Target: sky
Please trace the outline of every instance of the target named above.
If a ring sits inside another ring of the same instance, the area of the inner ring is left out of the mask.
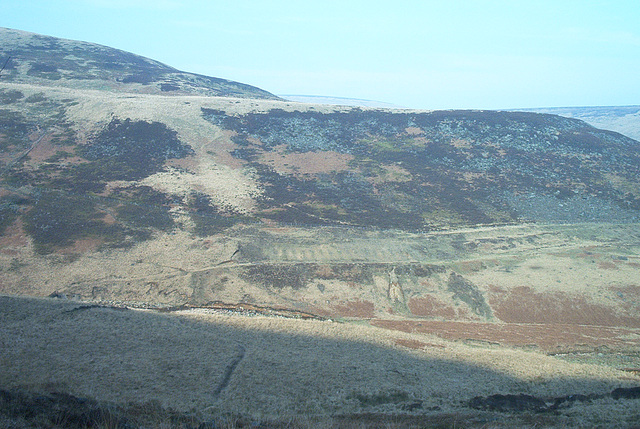
[[[0,0],[0,26],[42,34],[102,44],[151,58],[181,70],[243,82],[277,94],[321,95],[381,101],[404,107],[422,109],[499,109],[548,107],[640,105],[640,0],[421,0],[321,0]]]

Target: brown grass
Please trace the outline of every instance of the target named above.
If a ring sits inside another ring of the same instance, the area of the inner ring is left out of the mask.
[[[348,169],[348,164],[354,157],[349,154],[342,154],[330,151],[293,153],[283,153],[287,147],[278,146],[271,152],[263,152],[261,160],[269,165],[273,166],[276,171],[280,173],[291,174],[303,174],[308,175],[338,171],[342,171]]]
[[[440,317],[448,319],[454,319],[454,318],[466,315],[467,314],[458,314],[463,312],[457,309],[434,296],[427,295],[410,299],[408,303],[408,307],[410,311],[414,316],[423,317],[429,317],[436,318]]]
[[[0,236],[0,253],[7,255],[16,255],[29,244],[29,239],[23,229],[23,224],[21,219],[18,219],[4,230],[4,235]]]
[[[334,317],[350,317],[363,319],[367,319],[375,317],[375,307],[373,303],[365,300],[355,300],[357,301],[352,301],[341,303],[332,304],[333,314]]]
[[[493,294],[490,301],[496,317],[505,323],[527,323],[531,324],[552,322],[559,324],[591,325],[600,326],[640,328],[640,320],[635,312],[624,314],[623,309],[610,307],[591,302],[584,294],[560,292],[553,292],[539,293],[526,286],[520,286],[512,289],[504,294]]]
[[[600,347],[606,347],[623,350],[633,350],[640,347],[639,331],[635,329],[555,323],[537,324],[521,323],[515,324],[468,322],[463,321],[407,320],[391,320],[377,319],[371,321],[372,325],[403,332],[432,334],[448,340],[473,340],[509,346],[532,346],[548,352],[557,352],[565,350],[594,350]]]
[[[609,392],[616,387],[637,385],[640,380],[632,374],[600,366],[564,362],[537,352],[451,342],[423,332],[433,325],[423,323],[423,328],[407,327],[414,334],[354,324],[257,316],[248,317],[226,312],[187,310],[168,314],[109,308],[79,302],[0,297],[0,389],[63,391],[76,396],[120,404],[156,402],[162,407],[185,413],[195,409],[202,418],[238,415],[252,420],[285,422],[295,416],[303,416],[313,422],[339,415],[357,417],[368,413],[388,416],[416,414],[427,420],[446,415],[478,416],[477,412],[466,408],[466,401],[476,396],[487,396],[498,393],[526,393],[540,397]],[[619,414],[620,410],[613,404],[572,408],[560,413],[560,418],[578,410],[583,421]]]

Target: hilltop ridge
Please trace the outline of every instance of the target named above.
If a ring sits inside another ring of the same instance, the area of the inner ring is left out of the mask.
[[[253,86],[224,79],[184,72],[151,59],[113,48],[93,43],[64,39],[0,27],[0,61],[6,65],[1,77],[3,81],[19,83],[31,83],[85,89],[106,89],[139,93],[218,96],[267,99],[279,100],[277,96]]]

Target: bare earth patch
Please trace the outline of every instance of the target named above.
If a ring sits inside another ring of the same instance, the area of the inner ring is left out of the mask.
[[[22,229],[22,220],[18,219],[10,225],[0,237],[0,253],[11,255],[17,254],[29,244],[29,239]]]
[[[560,324],[591,325],[602,326],[618,326],[636,328],[640,328],[640,319],[633,313],[625,314],[622,309],[612,308],[592,303],[584,295],[570,294],[563,292],[553,292],[539,293],[526,286],[520,286],[503,293],[494,293],[490,300],[495,316],[503,322],[512,323],[546,323],[550,321]]]
[[[345,317],[349,317],[362,318],[366,319],[375,317],[375,308],[373,303],[369,301],[362,300],[358,301],[352,301],[346,302],[339,304],[333,304],[332,308],[334,312],[334,316]]]
[[[40,141],[29,153],[29,163],[36,166],[40,165],[43,162],[55,155],[60,151],[72,153],[74,152],[75,146],[65,146],[52,143],[53,135],[49,134],[43,137]],[[69,161],[77,162],[80,158],[75,157]]]
[[[459,315],[456,308],[440,300],[436,297],[429,295],[420,297],[412,298],[408,303],[408,307],[413,315],[421,317],[440,317],[448,319],[452,319]]]
[[[263,152],[261,161],[273,167],[278,173],[295,174],[302,172],[306,175],[339,171],[343,171],[349,168],[348,164],[354,157],[349,154],[342,154],[334,151],[291,153],[283,153],[286,147],[281,146],[274,148],[277,150],[270,152]]]

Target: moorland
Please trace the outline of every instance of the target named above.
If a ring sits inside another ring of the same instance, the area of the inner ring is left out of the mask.
[[[186,73],[148,59],[102,46],[1,28],[0,60],[7,58],[0,85],[0,423],[14,427],[303,427],[545,427],[632,426],[640,424],[640,228],[640,142],[613,131],[599,129],[577,119],[530,112],[484,111],[424,111],[295,103],[248,85]]]

